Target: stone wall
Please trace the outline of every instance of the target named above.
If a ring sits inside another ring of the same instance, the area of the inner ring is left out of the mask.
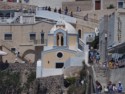
[[[8,69],[14,71],[18,71],[31,70],[36,71],[36,65],[34,64],[27,64],[15,63],[10,63]]]
[[[56,76],[52,76],[38,79],[36,79],[36,94],[63,94],[63,87],[64,89],[63,84],[63,75],[60,75]]]

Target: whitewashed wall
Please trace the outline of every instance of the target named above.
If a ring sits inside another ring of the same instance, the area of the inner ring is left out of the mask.
[[[63,73],[63,69],[42,69],[42,77],[54,76],[58,75],[62,75]]]

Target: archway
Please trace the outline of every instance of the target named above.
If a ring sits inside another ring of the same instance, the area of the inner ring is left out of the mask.
[[[25,52],[23,53],[22,58],[24,58],[27,59],[27,61],[31,61],[32,63],[35,62],[35,50],[30,49],[25,51]],[[31,58],[30,56],[32,56]],[[30,56],[27,55],[30,55]],[[28,57],[27,56],[28,56]],[[30,57],[30,58],[29,57]],[[34,59],[33,58],[34,58]]]

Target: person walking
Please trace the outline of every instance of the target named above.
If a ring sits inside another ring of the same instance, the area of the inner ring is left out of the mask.
[[[58,11],[59,14],[61,14],[62,10],[61,12],[61,7]]]
[[[68,9],[66,5],[65,11],[65,15],[69,14],[68,13]]]
[[[98,81],[96,81],[96,94],[101,94],[102,88],[102,86],[100,82]]]
[[[116,94],[117,90],[116,84],[112,84],[113,86],[113,94]]]
[[[108,86],[107,86],[109,94],[113,94],[113,86],[111,81],[109,81]]]
[[[72,10],[70,16],[73,17],[73,13]]]
[[[119,81],[117,89],[118,93],[122,93],[123,91],[123,84],[122,86],[121,81]]]
[[[57,12],[57,9],[55,7],[54,12]]]

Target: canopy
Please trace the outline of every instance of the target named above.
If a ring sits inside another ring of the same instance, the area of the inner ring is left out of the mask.
[[[0,56],[3,56],[8,54],[5,52],[0,50]]]

